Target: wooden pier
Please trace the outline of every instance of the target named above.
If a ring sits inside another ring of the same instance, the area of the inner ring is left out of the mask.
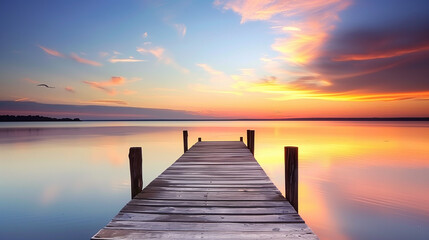
[[[186,133],[185,153],[173,164],[139,193],[132,193],[133,199],[102,229],[91,239],[256,239],[260,240],[271,239],[318,239],[297,213],[298,205],[292,206],[289,201],[284,198],[254,158],[251,150],[241,141],[199,141],[188,150]],[[131,166],[132,178],[132,188],[136,189],[140,183],[141,169],[135,175]],[[138,157],[138,149],[130,150],[130,163],[133,167],[133,158]]]

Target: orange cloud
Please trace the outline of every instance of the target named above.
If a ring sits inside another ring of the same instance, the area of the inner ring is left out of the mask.
[[[112,76],[114,77],[111,77],[111,79],[109,83],[113,85],[117,85],[122,84],[126,81],[125,80],[123,77]]]
[[[281,101],[299,99],[315,99],[322,100],[345,101],[391,101],[412,99],[429,100],[429,91],[421,91],[403,92],[399,93],[395,92],[389,93],[367,93],[355,91],[343,92],[325,93],[319,90],[308,90],[298,83],[293,83],[281,84],[277,82],[277,79],[273,78],[269,78],[255,83],[243,82],[239,82],[236,86],[246,91],[279,95],[276,97],[272,97],[269,99]]]
[[[394,49],[383,52],[379,52],[364,54],[355,54],[345,55],[332,59],[335,61],[352,61],[371,60],[376,59],[389,58],[396,57],[404,55],[418,52],[427,51],[429,50],[429,45],[424,45],[426,46],[411,47],[413,48],[403,49]]]
[[[86,59],[80,57],[76,54],[75,53],[71,53],[70,55],[71,59],[75,60],[77,62],[90,65],[95,66],[102,66],[102,64],[98,62]]]
[[[39,49],[40,48],[47,53],[53,56],[60,57],[66,57],[63,54],[55,50],[44,47],[45,46],[38,45]]]
[[[110,88],[108,87],[122,85],[126,82],[126,79],[124,77],[118,76],[114,76],[108,81],[101,82],[87,81],[83,81],[84,83],[89,85],[93,87],[94,88],[96,88],[106,92],[111,95],[115,95],[117,93],[115,89]]]
[[[124,105],[128,105],[128,103],[124,101],[118,100],[109,100],[103,99],[101,100],[95,100],[91,101],[92,103],[109,104],[114,103],[112,104]]]
[[[21,98],[14,100],[15,102],[28,101],[31,99],[29,98]]]

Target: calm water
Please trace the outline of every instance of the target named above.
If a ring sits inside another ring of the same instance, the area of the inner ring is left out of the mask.
[[[246,134],[245,130],[251,128],[256,130],[255,157],[279,189],[284,193],[283,147],[287,145],[299,146],[299,197],[300,213],[307,223],[321,239],[429,239],[429,122],[264,122],[87,122],[65,123],[0,123],[0,239],[88,239],[110,220],[130,198],[129,173],[127,154],[130,146],[143,146],[143,168],[145,186],[182,154],[182,129],[188,129],[191,146],[200,136],[205,140],[237,140]]]

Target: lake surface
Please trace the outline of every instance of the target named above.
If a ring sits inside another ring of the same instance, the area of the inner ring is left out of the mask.
[[[255,129],[255,157],[279,189],[284,193],[284,146],[299,146],[299,200],[300,214],[313,231],[322,239],[429,239],[429,122],[301,122],[297,121],[165,122],[115,122],[0,123],[0,239],[88,239],[111,220],[130,199],[130,187],[128,157],[129,146],[141,146],[143,150],[143,170],[145,186],[176,160],[183,153],[182,130],[187,129],[189,133],[189,145],[194,144],[199,136],[204,140],[239,140],[240,136],[246,137],[246,129]]]

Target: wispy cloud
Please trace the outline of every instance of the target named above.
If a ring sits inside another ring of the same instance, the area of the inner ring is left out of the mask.
[[[91,101],[92,103],[107,104],[111,104],[124,105],[128,105],[128,103],[124,101],[120,100],[115,100],[105,99],[101,99],[99,100],[95,100]]]
[[[77,54],[76,53],[72,53],[67,57],[77,62],[89,65],[96,66],[102,66],[102,64],[98,62],[86,59],[81,57]],[[55,50],[44,47],[39,45],[38,47],[42,49],[45,52],[53,56],[65,58],[67,56]]]
[[[75,89],[73,87],[67,86],[65,88],[66,91],[71,93],[75,93]]]
[[[148,37],[148,33],[146,32],[145,31],[142,35],[143,39],[146,39]]]
[[[181,66],[172,58],[168,56],[167,57],[166,51],[164,48],[160,47],[144,47],[146,48],[141,47],[137,47],[136,51],[143,55],[148,54],[150,54],[156,58],[161,62],[165,64],[170,65],[174,67],[184,73],[189,73],[189,70]]]
[[[30,78],[23,78],[22,80],[28,83],[33,84],[38,84],[41,82],[32,79]]]
[[[210,74],[213,75],[222,75],[223,73],[223,72],[213,69],[212,67],[206,64],[201,63],[197,63],[199,64],[195,64],[200,67]]]
[[[184,24],[175,24],[173,25],[180,36],[183,37],[186,35],[187,29],[186,25]]]
[[[109,56],[109,53],[107,52],[99,52],[99,56],[104,58],[105,57]]]
[[[45,52],[53,56],[60,57],[66,57],[63,54],[55,50],[44,47],[45,46],[38,45],[38,47],[42,49]]]
[[[90,81],[84,81],[82,82],[91,86],[91,87],[99,89],[111,95],[115,95],[116,94],[116,90],[114,89],[109,88],[103,85],[102,83]]]
[[[17,102],[28,101],[30,101],[30,98],[19,98],[13,101]]]
[[[108,60],[110,61],[108,62],[115,63],[128,63],[141,62],[145,62],[146,60],[130,58],[112,58]]]
[[[72,59],[77,62],[89,65],[96,66],[102,66],[102,64],[98,62],[90,60],[80,57],[75,53],[71,53],[70,55],[71,59]]]
[[[126,80],[124,77],[118,76],[114,76],[108,81],[100,82],[88,81],[84,81],[82,82],[91,86],[91,87],[99,89],[111,95],[116,95],[117,92],[116,89],[112,88],[114,86],[122,85],[124,84]]]

